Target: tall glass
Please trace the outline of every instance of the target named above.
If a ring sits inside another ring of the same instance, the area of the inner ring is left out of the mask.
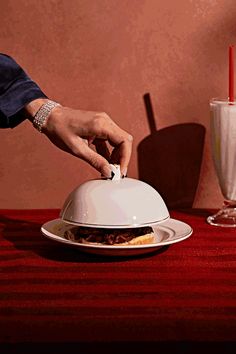
[[[210,126],[212,155],[220,187],[224,198],[224,202],[222,208],[215,214],[208,217],[207,220],[211,225],[227,227],[236,227],[236,102],[230,102],[226,99],[212,99],[210,102],[210,107],[211,115]]]

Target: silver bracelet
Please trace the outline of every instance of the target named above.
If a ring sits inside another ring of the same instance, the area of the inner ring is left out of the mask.
[[[47,119],[52,110],[57,106],[60,106],[60,104],[56,102],[49,100],[44,104],[40,107],[40,108],[36,113],[33,119],[33,126],[40,132],[42,132],[42,128],[46,122]]]

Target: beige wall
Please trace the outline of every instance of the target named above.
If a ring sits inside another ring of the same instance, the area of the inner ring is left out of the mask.
[[[227,96],[227,46],[235,42],[236,30],[236,0],[24,0],[0,0],[0,37],[1,51],[13,56],[39,85],[49,97],[71,107],[92,110],[106,111],[120,125],[134,135],[134,148],[128,176],[138,178],[137,153],[137,144],[150,133],[143,101],[143,93],[150,92],[158,130],[177,123],[195,122],[206,126],[206,134],[201,175],[194,205],[198,207],[213,207],[220,206],[222,201],[210,155],[209,132],[209,98],[217,96]],[[74,157],[60,151],[32,128],[30,122],[24,122],[14,130],[0,130],[0,208],[43,208],[60,207],[68,193],[81,182],[99,176],[92,168]],[[155,155],[150,157],[154,163],[159,156]]]

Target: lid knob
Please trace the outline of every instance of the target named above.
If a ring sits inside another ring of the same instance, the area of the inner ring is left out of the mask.
[[[111,169],[113,173],[112,176],[111,180],[115,181],[116,180],[120,180],[121,178],[120,165],[114,164],[110,164]]]

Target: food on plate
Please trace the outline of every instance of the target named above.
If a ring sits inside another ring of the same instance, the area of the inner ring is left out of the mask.
[[[131,228],[119,229],[95,228],[89,227],[81,227],[74,227],[70,229],[65,231],[64,236],[67,239],[74,242],[91,244],[110,245],[139,245],[152,243],[154,240],[154,232],[152,228],[148,226],[146,227]]]

